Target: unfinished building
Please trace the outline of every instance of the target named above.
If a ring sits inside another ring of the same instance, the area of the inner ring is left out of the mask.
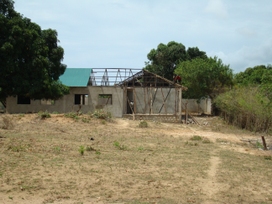
[[[160,120],[180,121],[182,113],[182,92],[185,88],[181,85],[168,80],[162,77],[145,70],[133,69],[102,69],[80,68],[67,68],[64,74],[60,77],[60,81],[64,84],[70,87],[70,93],[57,100],[33,100],[21,96],[7,97],[7,105],[6,109],[7,113],[30,113],[43,111],[63,113],[79,111],[85,113],[92,112],[96,109],[104,109],[112,114],[113,117],[127,117],[137,119],[150,119],[155,117]]]

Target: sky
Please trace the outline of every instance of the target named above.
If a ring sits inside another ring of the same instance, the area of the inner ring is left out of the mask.
[[[55,29],[58,33],[59,45],[64,48],[65,53],[63,62],[69,68],[144,68],[147,56],[151,49],[156,49],[160,43],[166,44],[171,41],[181,43],[186,47],[197,47],[211,57],[217,56],[236,73],[243,71],[249,67],[272,64],[272,0],[266,0],[141,0],[19,0],[15,0],[15,10],[32,21],[40,25],[42,29]]]

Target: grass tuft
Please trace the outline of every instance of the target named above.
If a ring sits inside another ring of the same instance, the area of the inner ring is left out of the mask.
[[[141,122],[140,120],[139,127],[142,128],[147,128],[148,126],[148,125],[147,121],[143,120]]]

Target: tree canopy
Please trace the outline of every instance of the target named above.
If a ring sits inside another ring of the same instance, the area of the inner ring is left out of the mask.
[[[20,95],[29,97],[33,99],[56,99],[69,92],[68,88],[60,83],[59,76],[63,74],[67,66],[62,63],[64,52],[63,48],[58,45],[57,31],[52,29],[42,30],[40,26],[20,14],[14,10],[14,2],[10,0],[1,0],[0,5],[0,78],[0,99],[4,99],[8,96]]]
[[[189,98],[195,98],[208,97],[213,98],[224,90],[227,86],[231,86],[233,82],[233,74],[232,69],[229,68],[229,65],[223,65],[222,60],[215,57],[213,58],[196,58],[191,60],[185,61],[180,63],[175,71],[176,74],[182,76],[182,82],[184,86],[188,87],[188,91],[184,93],[184,97]]]
[[[145,69],[159,75],[164,77],[170,80],[174,79],[173,78],[174,71],[179,63],[187,60],[191,60],[197,58],[207,58],[206,53],[202,51],[201,51],[196,47],[190,48],[189,47],[187,51],[185,47],[182,43],[178,43],[174,41],[170,41],[167,45],[160,43],[157,47],[157,49],[153,49],[148,53],[147,57],[149,61],[147,62],[146,63]]]
[[[271,94],[272,86],[272,66],[270,65],[264,66],[266,65],[259,65],[252,68],[251,67],[247,68],[244,72],[241,72],[235,75],[234,80],[234,84],[235,82],[236,86],[241,87],[250,86],[248,87],[256,86],[254,87],[258,86],[260,88],[259,90],[263,92],[264,95],[270,98],[271,101],[272,99],[272,92]]]
[[[272,84],[272,66],[270,65],[267,66],[263,65],[259,65],[252,68],[251,67],[247,68],[244,72],[241,72],[235,75],[234,80],[236,84],[244,86],[247,85],[256,85],[265,84],[269,83]]]

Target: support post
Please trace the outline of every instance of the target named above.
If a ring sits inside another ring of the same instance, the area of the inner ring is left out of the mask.
[[[267,150],[267,147],[266,142],[264,136],[261,136],[263,144],[264,150]]]
[[[179,114],[178,112],[179,122],[182,122],[182,88],[179,88],[179,101],[178,106]]]

